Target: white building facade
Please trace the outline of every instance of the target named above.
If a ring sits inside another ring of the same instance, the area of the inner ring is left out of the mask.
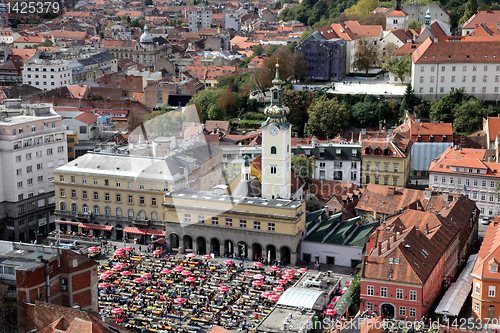
[[[197,32],[201,29],[210,29],[212,25],[213,17],[213,13],[211,9],[200,9],[196,10],[192,10],[187,13],[189,25],[189,32]]]
[[[23,80],[23,84],[29,85],[44,90],[49,90],[73,84],[72,74],[72,70],[67,62],[60,60],[51,60],[35,59],[31,62],[28,62],[24,67],[22,74]]]
[[[68,162],[66,134],[66,127],[62,125],[62,117],[54,112],[51,104],[21,105],[21,100],[5,100],[0,109],[2,116],[0,123],[0,220],[3,230],[1,238],[14,241],[26,241],[35,240],[38,235],[45,235],[50,231],[55,229],[54,209],[55,205],[54,188],[54,169]]]
[[[498,53],[500,42],[434,42],[429,38],[412,54],[412,67],[411,82],[415,95],[426,100],[437,100],[451,91],[449,90],[463,89],[466,93],[483,100],[497,100],[499,96],[500,78],[500,53]]]

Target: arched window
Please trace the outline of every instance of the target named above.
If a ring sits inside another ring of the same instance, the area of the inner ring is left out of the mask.
[[[277,150],[276,146],[272,146],[271,149],[271,154],[277,154]]]
[[[157,219],[157,213],[156,211],[152,211],[151,214],[151,219],[152,221],[156,221]]]
[[[66,210],[66,206],[65,202],[60,202],[60,210],[65,211]]]
[[[98,205],[94,205],[93,208],[93,210],[94,214],[98,214],[96,215],[100,214],[100,209]]]
[[[129,218],[133,218],[134,217],[134,213],[133,209],[129,208],[128,211],[128,216]]]
[[[105,209],[105,216],[107,217],[111,216],[111,208],[108,206],[106,206]]]
[[[82,207],[82,212],[84,213],[88,213],[88,206],[87,204],[83,204]]]
[[[73,212],[77,212],[77,205],[76,203],[72,203],[71,206],[71,211]]]
[[[145,220],[146,216],[146,214],[144,210],[140,210],[139,213],[139,220]]]
[[[117,217],[121,217],[122,215],[122,210],[119,206],[117,209],[116,207],[116,215]]]

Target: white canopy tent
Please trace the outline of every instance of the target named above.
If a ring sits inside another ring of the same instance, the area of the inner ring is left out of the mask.
[[[438,305],[434,313],[450,316],[458,316],[462,307],[472,288],[473,279],[471,274],[477,258],[477,254],[470,256],[468,261],[465,267],[456,282],[452,283],[450,287],[447,291]]]
[[[291,287],[284,292],[278,301],[276,305],[288,306],[300,308],[311,309],[317,309],[321,310],[325,304],[325,295],[324,291],[312,289],[300,288],[295,287]]]

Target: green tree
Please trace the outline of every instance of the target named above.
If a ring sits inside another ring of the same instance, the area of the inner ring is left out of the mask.
[[[132,27],[142,27],[142,26],[138,19],[134,19],[130,24],[129,26]]]
[[[442,121],[452,123],[454,118],[453,113],[454,108],[463,102],[463,101],[468,99],[470,97],[461,89],[457,89],[454,91],[450,91],[449,94],[443,97],[436,101],[431,104],[430,117],[433,121]]]
[[[359,2],[355,5],[345,10],[346,15],[366,15],[368,14],[376,8],[378,7],[379,0],[359,0]]]
[[[144,6],[152,6],[153,4],[153,0],[144,0]]]
[[[358,272],[352,281],[350,288],[352,289],[352,294],[351,292],[350,299],[353,305],[357,307],[360,305],[361,297],[360,299],[361,286],[360,282],[361,278],[360,279],[360,275]]]
[[[260,44],[253,46],[253,56],[259,56],[263,54],[264,50],[263,46]]]
[[[468,0],[465,7],[465,11],[464,14],[460,20],[459,23],[462,25],[469,20],[472,16],[476,14],[478,9],[478,5],[477,0]]]
[[[295,155],[291,157],[291,160],[292,166],[295,172],[302,178],[307,180],[313,178],[314,171],[315,159],[314,155],[307,157],[306,155],[300,154],[302,155]]]
[[[414,19],[410,19],[408,23],[408,28],[416,31],[424,24],[421,22],[416,22],[418,21]]]
[[[122,21],[128,21],[126,20],[130,17],[126,15],[122,15],[121,18]]]
[[[401,82],[403,85],[405,75],[411,73],[411,66],[412,62],[410,56],[411,55],[405,55],[399,59],[395,56],[391,57],[389,61],[382,65],[385,70],[389,71],[395,75]]]
[[[223,120],[225,116],[223,111],[218,104],[213,104],[208,107],[207,114],[209,120]]]
[[[99,33],[99,37],[100,39],[104,39],[104,31],[100,31]]]
[[[406,88],[405,93],[403,99],[402,106],[403,110],[406,110],[413,111],[414,108],[416,104],[416,100],[414,94],[411,84],[408,84]]]
[[[467,100],[456,106],[453,111],[454,120],[453,123],[453,132],[458,133],[471,134],[481,129],[482,127],[482,118],[484,110],[483,106],[481,101],[472,97]]]
[[[328,100],[324,93],[314,100],[308,110],[309,119],[307,124],[310,131],[314,134],[328,136],[332,138],[336,135],[338,131],[346,127],[349,122],[349,114],[345,106],[342,104],[335,98]]]
[[[312,92],[307,91],[303,91],[285,90],[283,96],[283,102],[285,106],[289,107],[290,111],[287,116],[287,120],[293,125],[293,130],[297,132],[301,137],[304,133],[304,126],[308,121],[308,115],[307,111],[312,101],[314,96]]]
[[[306,38],[310,36],[312,32],[310,30],[307,30],[303,31],[303,32],[300,38],[300,43],[302,43]]]
[[[360,102],[352,106],[352,110],[351,114],[352,118],[352,122],[356,127],[364,128],[374,126],[378,126],[379,118],[379,108],[378,103]]]
[[[368,37],[362,37],[357,40],[356,44],[357,44],[354,56],[353,66],[360,71],[364,71],[367,75],[370,68],[378,66],[380,64],[379,49]]]
[[[236,111],[237,105],[237,100],[233,91],[230,87],[227,87],[222,93],[217,101],[217,103],[221,110],[224,115],[233,116]]]

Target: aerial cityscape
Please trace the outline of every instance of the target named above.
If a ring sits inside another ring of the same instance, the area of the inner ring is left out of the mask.
[[[0,319],[3,333],[157,332],[208,333],[262,332],[331,333],[498,332],[500,325],[500,227],[500,4],[491,0],[267,0],[250,2],[199,0],[97,0],[29,2],[22,0],[6,0],[0,4]]]

